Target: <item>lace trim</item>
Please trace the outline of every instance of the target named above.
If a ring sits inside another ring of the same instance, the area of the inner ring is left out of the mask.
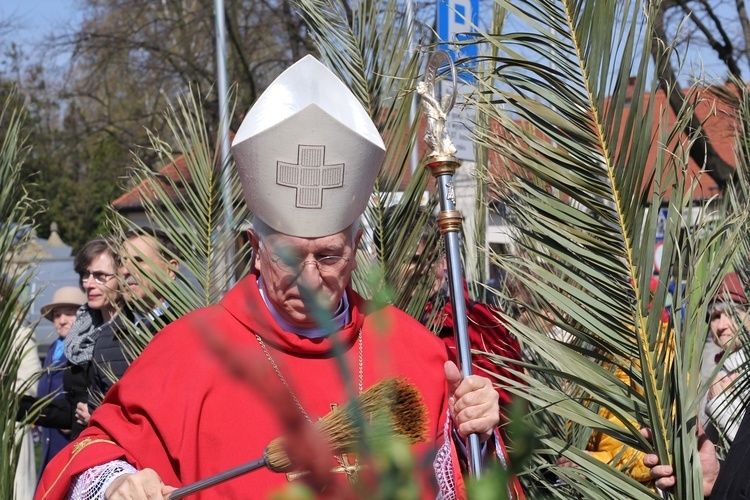
[[[449,414],[445,423],[443,435],[444,442],[437,453],[433,465],[438,487],[438,492],[437,499],[442,500],[454,500],[457,498],[456,493],[456,487],[452,457],[451,421]]]
[[[42,500],[45,500],[54,488],[78,453],[87,447],[92,444],[101,443],[116,444],[112,441],[103,439],[98,439],[94,440],[90,438],[85,438],[74,445],[70,456],[67,462],[61,470],[46,492],[42,497]]]
[[[77,475],[73,478],[71,486],[66,497],[67,500],[103,500],[107,489],[117,477],[127,474],[132,474],[138,471],[128,462],[121,460],[115,460],[89,469]]]
[[[450,417],[447,417],[443,434],[444,442],[437,453],[433,465],[438,486],[438,500],[454,500],[458,498],[456,490],[456,484],[452,459],[452,427]],[[501,443],[501,436],[497,428],[494,432],[494,450],[504,469],[508,470],[508,462]],[[491,449],[488,442],[482,446],[482,455],[483,461],[487,462],[487,456]],[[513,493],[511,481],[507,483],[507,490],[508,498],[517,498]],[[459,445],[456,451],[466,456],[466,450]]]
[[[496,455],[499,459],[504,469],[507,471],[509,467],[507,456],[506,456],[501,443],[502,438],[498,428],[494,430],[495,451]],[[511,499],[516,498],[516,495],[514,495],[512,486],[513,482],[512,478],[509,477],[507,483],[507,490],[508,498]]]

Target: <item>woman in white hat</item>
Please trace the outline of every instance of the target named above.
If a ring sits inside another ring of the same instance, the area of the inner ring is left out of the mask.
[[[37,388],[37,397],[44,397],[51,394],[56,394],[58,398],[64,397],[62,390],[63,384],[63,367],[67,364],[67,359],[64,354],[64,340],[75,320],[78,309],[86,303],[86,295],[77,287],[60,287],[55,291],[51,302],[41,307],[40,311],[43,317],[53,323],[58,337],[50,346],[43,365],[44,370],[39,380]],[[55,456],[70,441],[70,429],[61,429],[42,427],[42,453],[40,471],[42,471],[51,458]]]

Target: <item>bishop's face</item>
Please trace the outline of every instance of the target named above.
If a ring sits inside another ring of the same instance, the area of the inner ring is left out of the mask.
[[[250,236],[256,256],[255,265],[263,280],[268,299],[278,314],[287,321],[302,328],[319,327],[319,316],[315,316],[318,307],[326,314],[334,314],[350,281],[352,271],[356,268],[356,250],[362,231],[352,237],[347,230],[332,235],[318,238],[301,238],[278,233],[264,237],[262,241],[251,231]],[[308,300],[312,296],[315,302]]]

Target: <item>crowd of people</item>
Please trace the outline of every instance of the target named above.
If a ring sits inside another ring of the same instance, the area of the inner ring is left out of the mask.
[[[42,407],[34,422],[41,429],[42,449],[40,471],[44,470],[50,460],[87,426],[91,414],[114,383],[122,376],[137,352],[135,346],[129,345],[127,324],[141,322],[143,328],[152,334],[162,325],[153,321],[166,306],[166,301],[157,294],[152,282],[165,276],[173,279],[179,266],[172,256],[176,250],[162,231],[146,227],[138,231],[127,232],[121,239],[100,237],[87,242],[77,253],[74,260],[74,269],[79,276],[79,287],[63,287],[55,290],[51,301],[40,308],[41,317],[53,323],[57,336],[48,349],[35,392],[24,396],[19,405],[18,420],[24,419],[33,408]],[[34,486],[25,494],[17,494],[17,498],[31,498]],[[150,272],[153,267],[164,269],[164,274]],[[160,248],[171,248],[173,253],[163,252]]]
[[[206,498],[235,498],[248,491],[261,499],[298,477],[321,496],[355,498],[352,483],[368,481],[366,458],[333,454],[310,429],[314,422],[384,378],[406,379],[420,392],[427,415],[424,441],[412,447],[418,463],[432,463],[431,468],[418,474],[424,497],[463,498],[468,457],[467,436],[479,435],[482,459],[508,467],[508,456],[500,426],[512,396],[492,381],[519,379],[516,371],[475,356],[475,374],[463,379],[456,364],[452,305],[444,298],[445,262],[441,257],[430,270],[436,281],[421,323],[393,306],[375,306],[353,291],[351,281],[362,231],[358,221],[367,204],[385,154],[384,144],[370,117],[345,84],[310,55],[296,63],[274,81],[250,109],[234,139],[232,152],[253,219],[249,237],[253,249],[251,273],[230,289],[219,303],[168,321],[169,298],[156,283],[174,279],[179,268],[177,250],[164,232],[151,228],[91,240],[78,251],[74,263],[81,287],[62,287],[40,311],[53,325],[58,336],[47,352],[37,392],[23,397],[18,419],[41,407],[35,423],[43,429],[42,475],[36,490],[36,499],[166,498],[177,489],[226,471],[261,455],[274,438],[287,435],[287,451],[298,474],[289,475],[263,469],[211,486]],[[743,316],[748,302],[736,275],[731,274],[711,307],[710,326],[715,342],[727,351],[725,368],[710,387],[706,417],[746,450],[750,423],[730,419],[726,393],[744,359],[738,347],[736,318]],[[464,283],[471,348],[512,360],[522,360],[521,348],[492,306],[471,299]],[[667,488],[674,480],[670,467],[603,438],[592,442],[586,452],[618,468],[626,455],[632,477]],[[132,336],[133,326],[154,336],[141,352]],[[508,498],[524,498],[520,483],[513,477],[507,487]],[[706,458],[705,478],[712,484],[720,467]]]

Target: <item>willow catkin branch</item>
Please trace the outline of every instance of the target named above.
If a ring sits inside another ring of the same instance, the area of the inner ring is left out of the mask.
[[[362,438],[363,427],[378,419],[384,420],[390,435],[398,435],[411,444],[423,441],[426,435],[427,413],[419,391],[404,379],[389,379],[375,384],[357,398],[334,410],[314,424],[316,428],[323,436],[334,455],[350,453],[356,450]],[[287,472],[295,468],[286,451],[285,439],[281,437],[273,440],[267,447],[264,453],[268,468],[276,472]]]
[[[266,448],[263,455],[267,465],[267,468],[275,472],[290,472],[294,467],[286,451],[285,442],[285,438],[281,437],[273,440]]]

